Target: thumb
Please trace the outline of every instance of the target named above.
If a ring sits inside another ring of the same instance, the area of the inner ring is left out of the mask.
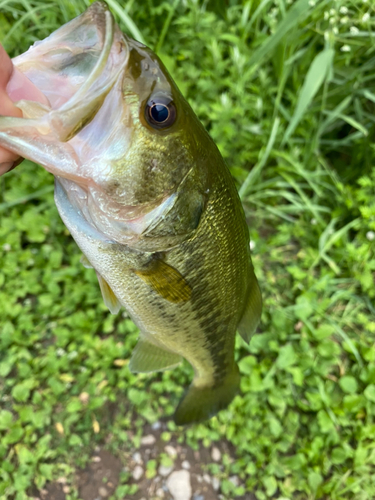
[[[47,98],[31,81],[16,68],[14,67],[10,58],[2,46],[0,44],[0,115],[22,117],[22,111],[14,105],[14,102],[23,99],[37,101],[45,104],[49,104]],[[8,171],[21,161],[19,156],[5,149],[0,147],[0,176],[4,173]]]

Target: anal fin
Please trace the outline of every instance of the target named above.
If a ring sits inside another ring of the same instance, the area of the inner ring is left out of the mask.
[[[238,331],[241,336],[246,343],[249,343],[251,337],[254,333],[259,323],[261,317],[262,305],[262,299],[261,294],[257,280],[253,270],[252,269],[251,275],[248,286],[249,286],[249,290],[247,302],[243,315],[240,322],[238,326]]]
[[[117,314],[121,307],[121,305],[118,299],[104,278],[98,273],[96,273],[97,275],[100,287],[104,302],[112,314]]]
[[[134,373],[145,373],[159,371],[171,368],[177,365],[182,361],[182,357],[180,355],[173,353],[153,344],[145,339],[140,338],[133,352],[129,365],[130,371]]]

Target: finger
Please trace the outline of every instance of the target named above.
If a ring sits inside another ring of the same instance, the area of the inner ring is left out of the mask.
[[[1,69],[0,76],[0,89],[5,89],[9,81],[13,71],[13,65],[10,58],[9,57],[4,48],[0,44],[0,65]]]
[[[0,44],[0,65],[1,69],[0,74],[0,114],[4,115],[22,117],[22,111],[15,107],[12,101],[6,92],[6,88],[11,78],[13,71],[13,65],[8,55],[2,46]],[[14,163],[19,157],[19,156],[0,147],[0,176],[12,168]]]
[[[43,104],[49,104],[47,97],[21,72],[16,68],[14,66],[14,70],[12,73],[6,88],[6,91],[11,101],[15,102],[21,100],[21,99],[34,101],[39,102]]]
[[[48,104],[48,100],[44,94],[22,73],[18,69],[14,67],[10,58],[2,46],[0,44],[0,115],[22,117],[22,111],[12,103],[22,99],[40,102],[44,104]],[[3,148],[0,148],[0,176],[16,166],[20,161],[19,156]]]

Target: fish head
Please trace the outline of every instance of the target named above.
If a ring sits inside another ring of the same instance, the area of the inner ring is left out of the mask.
[[[128,52],[127,64],[121,75],[118,94],[114,103],[109,97],[96,119],[121,113],[121,117],[111,132],[117,139],[113,148],[105,149],[111,158],[105,171],[102,165],[98,165],[94,177],[108,201],[113,202],[124,209],[129,227],[141,236],[141,241],[137,240],[137,245],[150,247],[150,239],[163,238],[169,233],[171,243],[175,244],[187,236],[197,227],[205,202],[209,176],[206,168],[201,168],[202,158],[207,154],[201,137],[208,138],[207,134],[187,102],[183,97],[160,59],[148,48],[124,35]],[[94,122],[90,128],[96,133],[104,129]],[[120,144],[124,147],[115,158],[112,154]],[[106,105],[113,107],[108,111]],[[86,133],[91,132],[88,126]],[[106,148],[110,142],[106,141]]]
[[[65,194],[65,198],[81,216],[107,238],[116,242],[151,251],[167,249],[190,237],[198,224],[207,199],[212,172],[206,165],[215,160],[206,157],[213,143],[159,59],[149,48],[121,33],[105,3],[96,1],[85,13],[67,24],[14,60],[14,64],[49,98],[50,106],[24,101],[18,103],[24,114],[23,119],[0,118],[0,144],[40,164],[53,174]]]

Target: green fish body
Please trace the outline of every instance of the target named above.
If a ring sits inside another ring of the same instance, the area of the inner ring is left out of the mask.
[[[61,217],[84,254],[83,264],[95,268],[105,303],[114,314],[124,306],[141,332],[129,365],[132,372],[150,372],[172,368],[184,358],[193,366],[195,374],[192,384],[177,408],[174,419],[178,425],[206,420],[230,403],[239,387],[239,371],[234,359],[234,346],[236,329],[247,342],[260,320],[262,302],[250,256],[248,231],[242,207],[232,178],[217,148],[179,91],[160,60],[150,49],[122,34],[104,3],[96,2],[84,13],[13,61],[49,98],[50,107],[27,101],[18,102],[25,118],[0,117],[0,145],[39,163],[55,176],[55,201]]]

